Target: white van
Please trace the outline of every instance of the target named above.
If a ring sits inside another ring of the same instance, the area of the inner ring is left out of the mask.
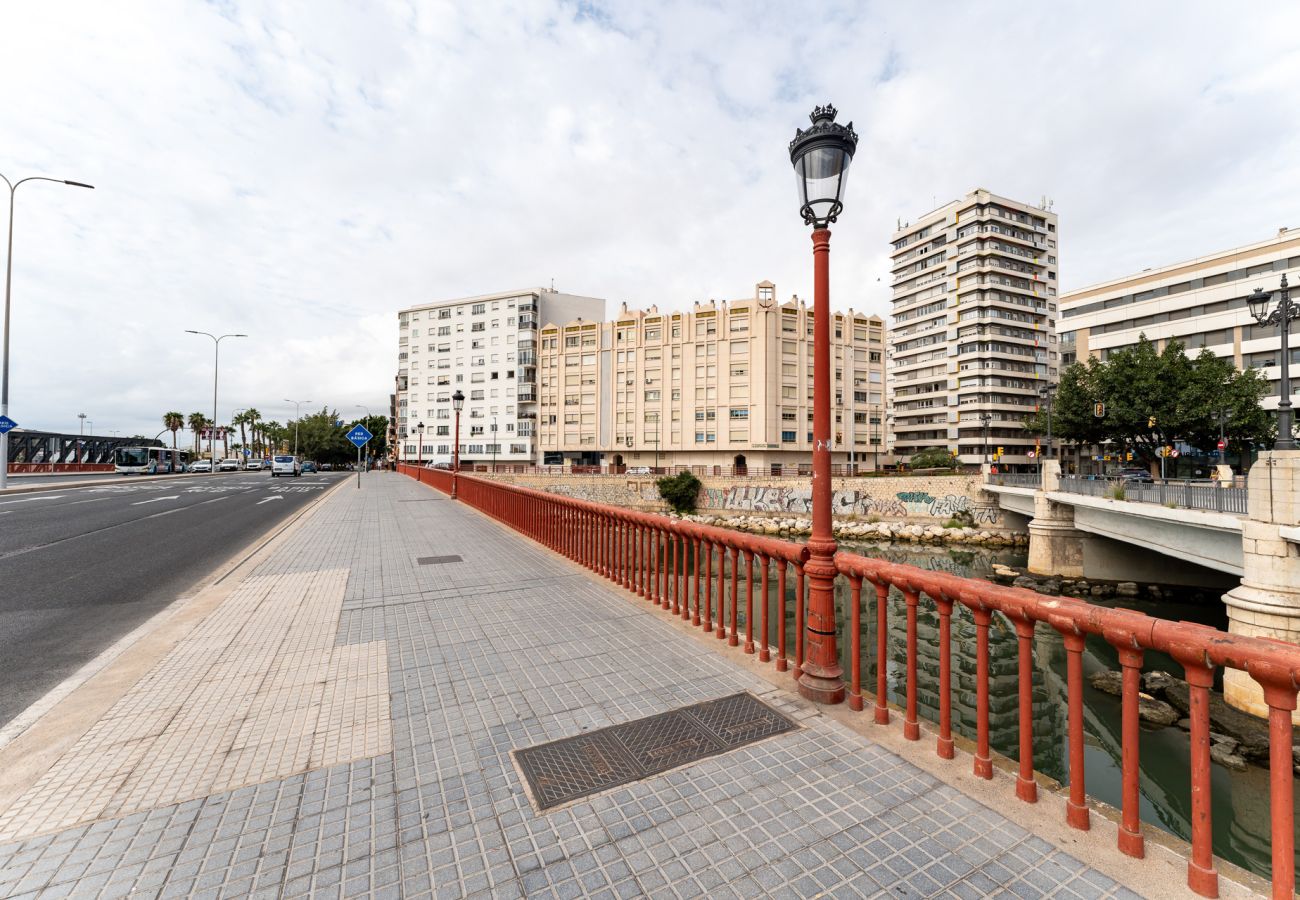
[[[300,462],[297,457],[288,455],[276,455],[272,459],[271,473],[273,477],[280,475],[291,475],[295,477],[299,476],[301,472],[301,467]]]

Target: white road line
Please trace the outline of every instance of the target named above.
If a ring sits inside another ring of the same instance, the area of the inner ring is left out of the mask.
[[[167,500],[179,499],[179,495],[171,495],[173,496],[159,497],[133,503],[130,505],[140,505]]]
[[[71,503],[65,505],[75,505],[88,503],[95,502],[99,502],[111,499],[107,497],[100,497],[86,500],[74,501]]]
[[[285,499],[281,496],[273,496],[260,501],[254,505],[261,505],[265,503]]]
[[[52,496],[43,496],[19,499],[4,501],[0,501],[0,505],[6,505],[19,503],[34,502],[44,500],[51,500],[62,499],[65,495],[54,495]]]

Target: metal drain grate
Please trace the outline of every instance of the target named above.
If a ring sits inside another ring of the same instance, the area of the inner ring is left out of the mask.
[[[517,751],[513,754],[538,809],[543,810],[608,789],[629,783],[775,735],[796,729],[798,725],[746,692]]]
[[[461,556],[457,555],[448,555],[444,556],[440,556],[417,558],[416,563],[421,566],[428,565],[436,565],[463,561]]]

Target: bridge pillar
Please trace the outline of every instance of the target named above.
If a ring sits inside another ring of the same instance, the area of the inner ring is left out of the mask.
[[[1243,521],[1243,577],[1240,585],[1223,596],[1228,612],[1230,633],[1278,639],[1300,644],[1300,544],[1283,536],[1284,528],[1293,531],[1300,522],[1300,450],[1264,452],[1249,472],[1247,483],[1248,518]],[[1225,670],[1224,695],[1229,705],[1267,719],[1269,710],[1260,686],[1244,672]],[[1292,714],[1293,723],[1300,725],[1300,710]]]
[[[1042,483],[1036,492],[1034,517],[1028,525],[1029,539],[1028,569],[1029,573],[1070,577],[1083,577],[1083,546],[1084,534],[1074,528],[1074,506],[1055,503],[1047,499],[1047,493],[1059,490],[1061,468],[1058,460],[1052,459],[1042,462]]]

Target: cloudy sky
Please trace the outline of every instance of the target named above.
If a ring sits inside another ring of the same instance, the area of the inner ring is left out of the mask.
[[[89,2],[12,3],[0,41],[0,172],[12,179],[35,174],[93,182],[94,192],[38,182],[19,188],[15,228],[10,415],[26,427],[75,431],[83,411],[98,433],[155,433],[166,410],[211,412],[212,343],[184,329],[250,334],[222,344],[220,418],[248,405],[281,422],[293,413],[283,398],[309,399],[353,415],[357,403],[384,410],[395,367],[396,309],[418,302],[535,285],[664,308],[751,293],[754,282],[771,278],[781,297],[810,295],[810,241],[798,215],[786,144],[813,105],[832,101],[862,136],[831,258],[834,305],[887,313],[887,240],[895,225],[980,186],[1027,201],[1050,197],[1060,218],[1062,286],[1066,289],[1271,236],[1281,226],[1300,226],[1299,8],[1295,3],[1060,3],[516,2]]]

